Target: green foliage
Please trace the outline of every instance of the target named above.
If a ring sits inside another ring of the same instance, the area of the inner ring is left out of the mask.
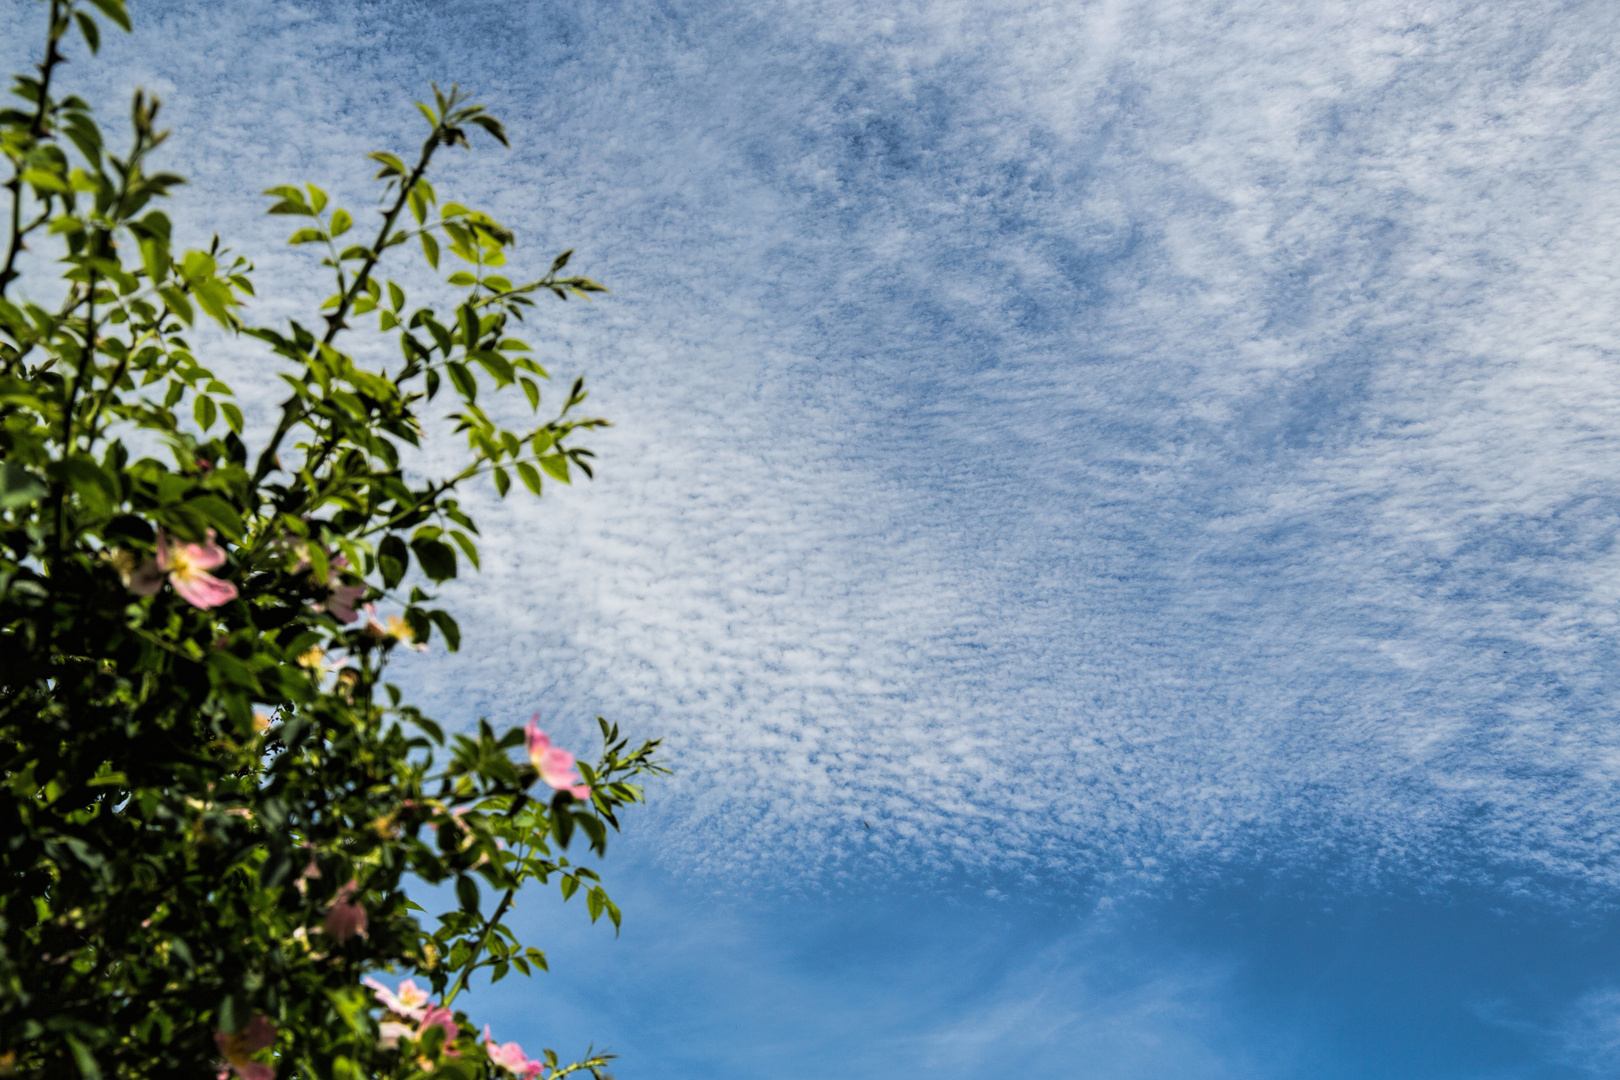
[[[513,235],[485,213],[439,199],[426,177],[438,150],[466,145],[474,127],[505,144],[502,126],[453,87],[420,107],[431,129],[414,163],[379,151],[380,221],[369,239],[347,240],[363,222],[314,186],[271,188],[269,213],[297,218],[290,243],[319,245],[335,286],[314,328],[252,325],[250,264],[220,245],[179,252],[160,202],[182,179],[150,168],[160,102],[136,92],[129,149],[115,154],[80,98],[52,96],[66,38],[76,33],[93,54],[107,24],[130,28],[123,0],[50,0],[48,42],[38,73],[15,78],[20,108],[0,109],[0,147],[11,166],[8,240],[0,284],[0,1074],[40,1077],[212,1077],[224,1058],[241,1077],[509,1076],[463,1014],[447,1025],[378,1010],[360,977],[384,969],[416,975],[448,1009],[481,969],[495,980],[545,967],[544,954],[520,942],[503,920],[525,883],[556,883],[564,900],[583,891],[590,918],[621,918],[594,873],[565,854],[577,837],[601,854],[622,808],[641,799],[637,776],[660,772],[651,742],[634,749],[604,720],[602,758],[559,781],[558,763],[518,729],[447,737],[386,679],[388,664],[411,647],[459,647],[459,627],[430,590],[479,562],[477,526],[455,499],[461,487],[486,473],[504,497],[514,473],[532,495],[591,467],[575,436],[606,421],[576,415],[587,394],[576,380],[547,417],[522,432],[503,429],[479,402],[516,389],[537,413],[548,374],[514,332],[537,293],[584,297],[602,288],[585,277],[563,277],[567,252],[539,279],[516,285],[503,274]],[[241,408],[189,343],[199,318],[262,342],[282,361],[287,395],[263,444],[249,447]],[[454,255],[455,305],[407,307],[405,290],[377,272],[416,241],[430,265]],[[458,471],[425,478],[412,452],[438,424],[423,413],[441,395],[468,454]],[[372,320],[398,342],[399,362],[375,371],[338,346],[354,325]],[[20,297],[20,258],[60,249],[61,300],[49,304]],[[452,885],[458,904],[426,926],[401,886],[411,879]],[[551,1075],[602,1069],[603,1054],[564,1067],[547,1051]],[[398,609],[381,619],[366,600]]]

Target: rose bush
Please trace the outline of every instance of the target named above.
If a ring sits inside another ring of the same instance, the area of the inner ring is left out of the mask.
[[[502,125],[452,87],[421,107],[429,130],[414,159],[374,152],[382,192],[373,233],[354,241],[357,218],[314,186],[272,188],[269,212],[296,219],[291,243],[314,245],[335,289],[310,324],[255,325],[250,263],[221,246],[179,251],[161,201],[182,179],[153,167],[160,102],[137,91],[128,147],[110,149],[86,102],[58,89],[69,53],[95,54],[106,26],[130,27],[123,0],[48,0],[46,43],[37,72],[16,77],[16,106],[0,111],[0,146],[12,168],[0,302],[0,1074],[36,1077],[502,1077],[601,1069],[601,1054],[567,1065],[497,1041],[458,1008],[475,975],[495,980],[546,964],[504,921],[520,887],[550,882],[618,925],[620,915],[593,872],[567,856],[577,837],[599,854],[656,763],[654,742],[632,748],[607,721],[596,764],[578,762],[531,723],[499,732],[486,722],[450,738],[388,679],[390,663],[432,643],[455,651],[460,630],[433,590],[479,560],[477,527],[456,496],[486,476],[501,496],[590,475],[590,455],[576,437],[605,421],[577,415],[586,393],[577,379],[532,426],[511,431],[493,419],[490,398],[520,394],[532,414],[546,404],[548,372],[515,332],[539,295],[586,296],[601,286],[566,272],[568,252],[528,283],[504,277],[513,235],[485,213],[439,198],[427,177],[437,156],[479,132],[505,144]],[[259,435],[192,341],[199,318],[267,349],[287,396]],[[413,306],[383,268],[415,248],[435,269],[449,255],[454,303]],[[344,344],[370,327],[392,337],[400,356],[388,368],[364,364]],[[463,466],[437,476],[424,467],[423,442],[452,435],[466,440]],[[427,923],[405,888],[412,881],[453,886],[455,905]],[[409,975],[393,992],[367,975],[384,970]]]

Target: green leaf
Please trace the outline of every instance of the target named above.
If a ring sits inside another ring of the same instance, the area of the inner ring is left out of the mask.
[[[448,613],[439,610],[435,610],[429,613],[429,617],[445,638],[448,650],[453,652],[459,650],[460,640],[459,626],[456,622]]]
[[[93,55],[98,53],[100,41],[99,30],[93,19],[83,12],[75,12],[74,17],[87,44]]]
[[[509,142],[502,125],[495,118],[485,115],[479,115],[471,118],[471,122],[481,127],[504,146],[509,147]]]
[[[206,431],[212,426],[218,416],[216,406],[212,398],[206,395],[198,395],[194,402],[194,416],[199,426]]]
[[[387,285],[390,299],[390,305],[396,313],[402,311],[406,302],[406,296],[404,290],[398,285],[390,280]]]
[[[439,264],[439,246],[437,240],[430,234],[424,231],[420,235],[421,244],[426,260],[432,268],[437,269]]]
[[[54,172],[38,168],[31,168],[22,172],[20,179],[24,183],[31,185],[41,192],[60,193],[64,194],[71,191],[71,187],[66,178]]]
[[[453,286],[462,287],[473,285],[477,282],[477,278],[471,273],[464,271],[458,271],[447,277],[447,283]]]
[[[232,540],[238,540],[243,534],[244,528],[242,520],[235,509],[223,499],[214,495],[205,494],[188,499],[185,505],[201,514],[222,534]]]
[[[333,237],[341,236],[349,230],[353,223],[351,215],[344,209],[340,208],[334,212],[331,219],[330,232]]]
[[[495,486],[500,497],[504,498],[508,491],[511,483],[509,475],[503,467],[496,467],[493,471],[493,477]]]
[[[468,536],[459,530],[451,530],[450,535],[452,539],[476,569],[481,569],[480,559],[476,546]]]
[[[244,419],[240,409],[234,404],[227,402],[221,402],[219,406],[226,418],[227,424],[234,433],[240,435],[243,429]]]
[[[28,505],[44,497],[49,488],[42,481],[26,469],[11,462],[0,463],[0,509],[9,510]]]
[[[86,1080],[100,1080],[102,1073],[90,1050],[82,1041],[69,1032],[64,1037],[82,1077]]]
[[[470,877],[464,874],[457,877],[455,888],[458,902],[463,910],[472,915],[477,916],[480,910],[480,893],[476,882]]]
[[[187,298],[179,289],[171,287],[159,288],[159,293],[173,313],[187,326],[191,326],[194,322],[194,311],[190,302]]]
[[[517,462],[515,467],[524,485],[537,497],[542,494],[542,483],[538,472],[529,462]]]
[[[100,516],[110,514],[119,497],[118,485],[91,459],[82,455],[50,464],[49,471],[53,477],[65,483],[93,514]]]
[[[531,411],[537,410],[541,397],[541,393],[537,384],[527,377],[519,377],[519,382],[531,407]]]
[[[441,581],[456,577],[457,572],[456,557],[452,548],[441,541],[434,539],[419,539],[411,541],[410,548],[416,555],[418,563],[426,575],[434,581]]]
[[[409,565],[409,552],[403,539],[396,534],[389,534],[378,544],[377,555],[378,566],[383,578],[385,587],[391,589],[396,586],[403,577]]]
[[[140,239],[139,246],[143,264],[149,278],[154,285],[160,284],[167,274],[170,266],[169,248],[166,241],[153,237]]]
[[[238,998],[231,994],[227,994],[221,999],[218,1013],[217,1022],[219,1030],[229,1033],[239,1031],[247,1025],[248,1019],[246,1011]]]
[[[328,238],[326,233],[316,228],[306,228],[297,231],[288,240],[289,245],[297,245],[312,242],[325,242]]]
[[[470,358],[477,362],[482,367],[503,386],[510,383],[514,380],[514,371],[512,363],[499,353],[491,350],[478,350],[470,354]]]
[[[365,156],[380,163],[383,167],[377,174],[375,178],[380,179],[391,176],[405,176],[408,170],[403,161],[393,154],[385,152],[373,152]]]
[[[561,453],[548,455],[539,459],[539,463],[546,473],[563,483],[571,483],[567,457]]]
[[[311,184],[305,184],[310,194],[312,207],[317,214],[323,210],[328,202],[328,196],[323,190]]]
[[[445,366],[450,377],[457,389],[468,402],[476,401],[477,389],[476,381],[468,369],[461,363],[452,361]]]
[[[90,2],[108,18],[126,32],[131,30],[131,21],[125,9],[124,0],[90,0]]]

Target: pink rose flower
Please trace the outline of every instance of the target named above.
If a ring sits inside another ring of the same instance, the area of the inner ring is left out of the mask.
[[[544,782],[554,789],[568,791],[573,797],[582,801],[590,799],[591,788],[584,783],[576,768],[574,755],[565,750],[552,746],[548,736],[538,728],[539,713],[535,713],[526,727],[528,756]]]
[[[525,1080],[531,1080],[544,1072],[546,1066],[541,1062],[527,1058],[519,1043],[514,1042],[498,1045],[494,1042],[488,1024],[484,1030],[487,1053],[493,1062]]]
[[[445,1033],[444,1039],[445,1053],[453,1057],[460,1056],[458,1052],[449,1047],[459,1036],[460,1030],[453,1013],[447,1006],[429,1006],[423,1017],[417,1036],[418,1041],[433,1027],[440,1027]]]
[[[339,889],[323,921],[323,930],[336,941],[341,942],[356,934],[366,937],[368,921],[365,908],[353,899],[357,889],[357,882],[352,880]]]
[[[275,1071],[272,1066],[254,1060],[254,1055],[274,1044],[277,1028],[265,1015],[256,1015],[243,1030],[235,1033],[215,1032],[215,1041],[228,1066],[220,1071],[219,1076],[226,1079],[232,1071],[243,1080],[274,1080]]]
[[[202,544],[173,543],[160,527],[157,537],[157,554],[155,560],[148,560],[124,574],[127,588],[137,595],[151,595],[158,591],[165,577],[181,597],[194,606],[204,610],[222,605],[239,595],[235,585],[205,572],[223,565],[226,553],[215,543],[215,533],[211,528]]]
[[[430,994],[410,979],[403,980],[398,987],[397,993],[389,990],[375,978],[367,977],[362,983],[372,989],[375,997],[390,1012],[409,1019],[419,1021],[425,1016]]]

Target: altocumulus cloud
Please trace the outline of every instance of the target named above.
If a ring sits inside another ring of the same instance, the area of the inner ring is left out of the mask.
[[[408,101],[431,76],[470,84],[518,136],[512,156],[468,158],[446,183],[515,225],[535,266],[566,245],[617,295],[588,309],[543,307],[532,338],[559,374],[589,373],[595,407],[621,425],[601,440],[603,479],[538,505],[490,509],[486,573],[456,588],[469,634],[453,669],[429,659],[412,680],[443,719],[522,718],[538,704],[579,740],[597,711],[669,738],[681,771],[657,797],[659,847],[673,866],[824,881],[907,868],[1091,881],[1198,877],[1227,864],[1333,871],[1351,882],[1420,875],[1611,890],[1620,737],[1615,730],[1616,339],[1611,327],[1620,125],[1613,111],[1617,9],[1604,3],[1251,3],[878,3],[485,5],[470,13],[414,5],[150,4],[134,41],[112,43],[99,101],[141,80],[170,98],[177,166],[197,180],[186,196],[280,283],[308,280],[250,194],[271,181],[330,178],[351,206],[362,205],[359,126],[409,146]],[[38,12],[19,4],[0,17],[13,64]]]

